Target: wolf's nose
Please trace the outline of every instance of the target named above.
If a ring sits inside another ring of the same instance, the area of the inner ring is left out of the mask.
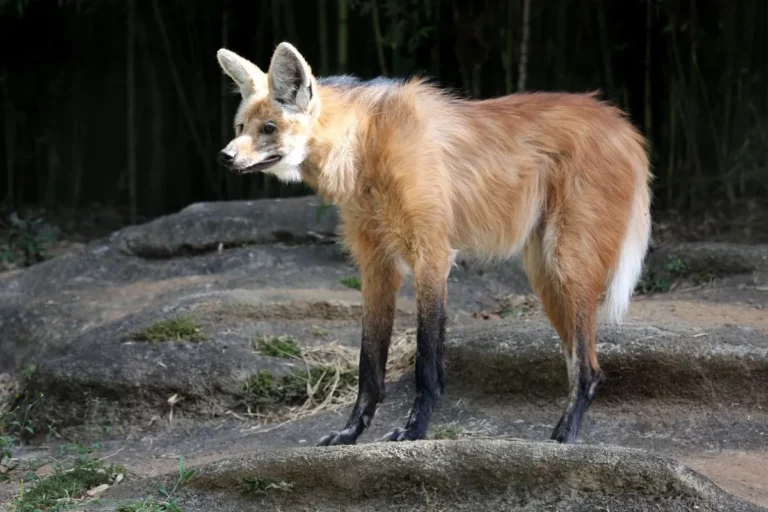
[[[231,166],[235,158],[235,154],[234,150],[227,148],[224,149],[219,152],[219,159],[220,163],[227,166]]]

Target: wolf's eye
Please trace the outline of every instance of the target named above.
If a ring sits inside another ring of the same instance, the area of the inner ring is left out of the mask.
[[[266,134],[264,135],[269,135],[275,132],[277,128],[274,122],[270,121],[266,123],[261,127],[261,133]]]
[[[238,135],[243,131],[244,125],[242,124],[237,124],[236,127],[236,134]]]

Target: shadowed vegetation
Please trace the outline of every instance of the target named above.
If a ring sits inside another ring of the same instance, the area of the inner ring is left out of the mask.
[[[296,0],[229,1],[191,4],[178,0],[145,0],[128,2],[0,0],[0,130],[2,199],[13,208],[28,204],[44,204],[51,212],[66,207],[117,208],[128,221],[173,211],[194,201],[283,196],[308,193],[303,185],[284,185],[265,175],[235,176],[222,171],[216,161],[217,151],[233,136],[232,119],[238,101],[215,59],[216,49],[226,46],[266,68],[275,45],[284,39],[298,46],[318,75],[350,72],[361,77],[426,75],[466,96],[482,98],[523,90],[603,91],[603,96],[621,106],[649,139],[654,173],[655,208],[685,211],[739,209],[744,202],[766,200],[768,181],[768,3],[760,0],[729,2],[710,0],[641,0],[629,2],[570,0],[330,0],[303,4]],[[40,32],[46,34],[48,45],[37,45]]]

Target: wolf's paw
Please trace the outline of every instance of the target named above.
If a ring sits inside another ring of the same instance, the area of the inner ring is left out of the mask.
[[[423,439],[424,436],[420,436],[412,429],[408,429],[396,428],[396,429],[382,437],[379,441],[388,442],[393,441],[397,442],[402,441],[412,441],[416,440]]]
[[[317,446],[351,445],[356,443],[356,437],[352,435],[352,433],[346,430],[338,432],[334,432],[330,434],[323,437],[318,441]]]

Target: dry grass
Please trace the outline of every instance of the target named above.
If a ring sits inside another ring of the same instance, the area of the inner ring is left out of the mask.
[[[248,409],[248,415],[259,420],[261,425],[270,430],[284,423],[300,419],[326,411],[336,410],[354,403],[357,397],[359,348],[351,348],[334,341],[324,345],[312,347],[302,347],[301,354],[292,358],[303,363],[304,370],[296,370],[295,374],[300,373],[306,386],[306,399],[300,405],[272,404]],[[387,368],[387,381],[394,381],[413,369],[415,362],[416,347],[415,328],[393,335],[389,353]]]

